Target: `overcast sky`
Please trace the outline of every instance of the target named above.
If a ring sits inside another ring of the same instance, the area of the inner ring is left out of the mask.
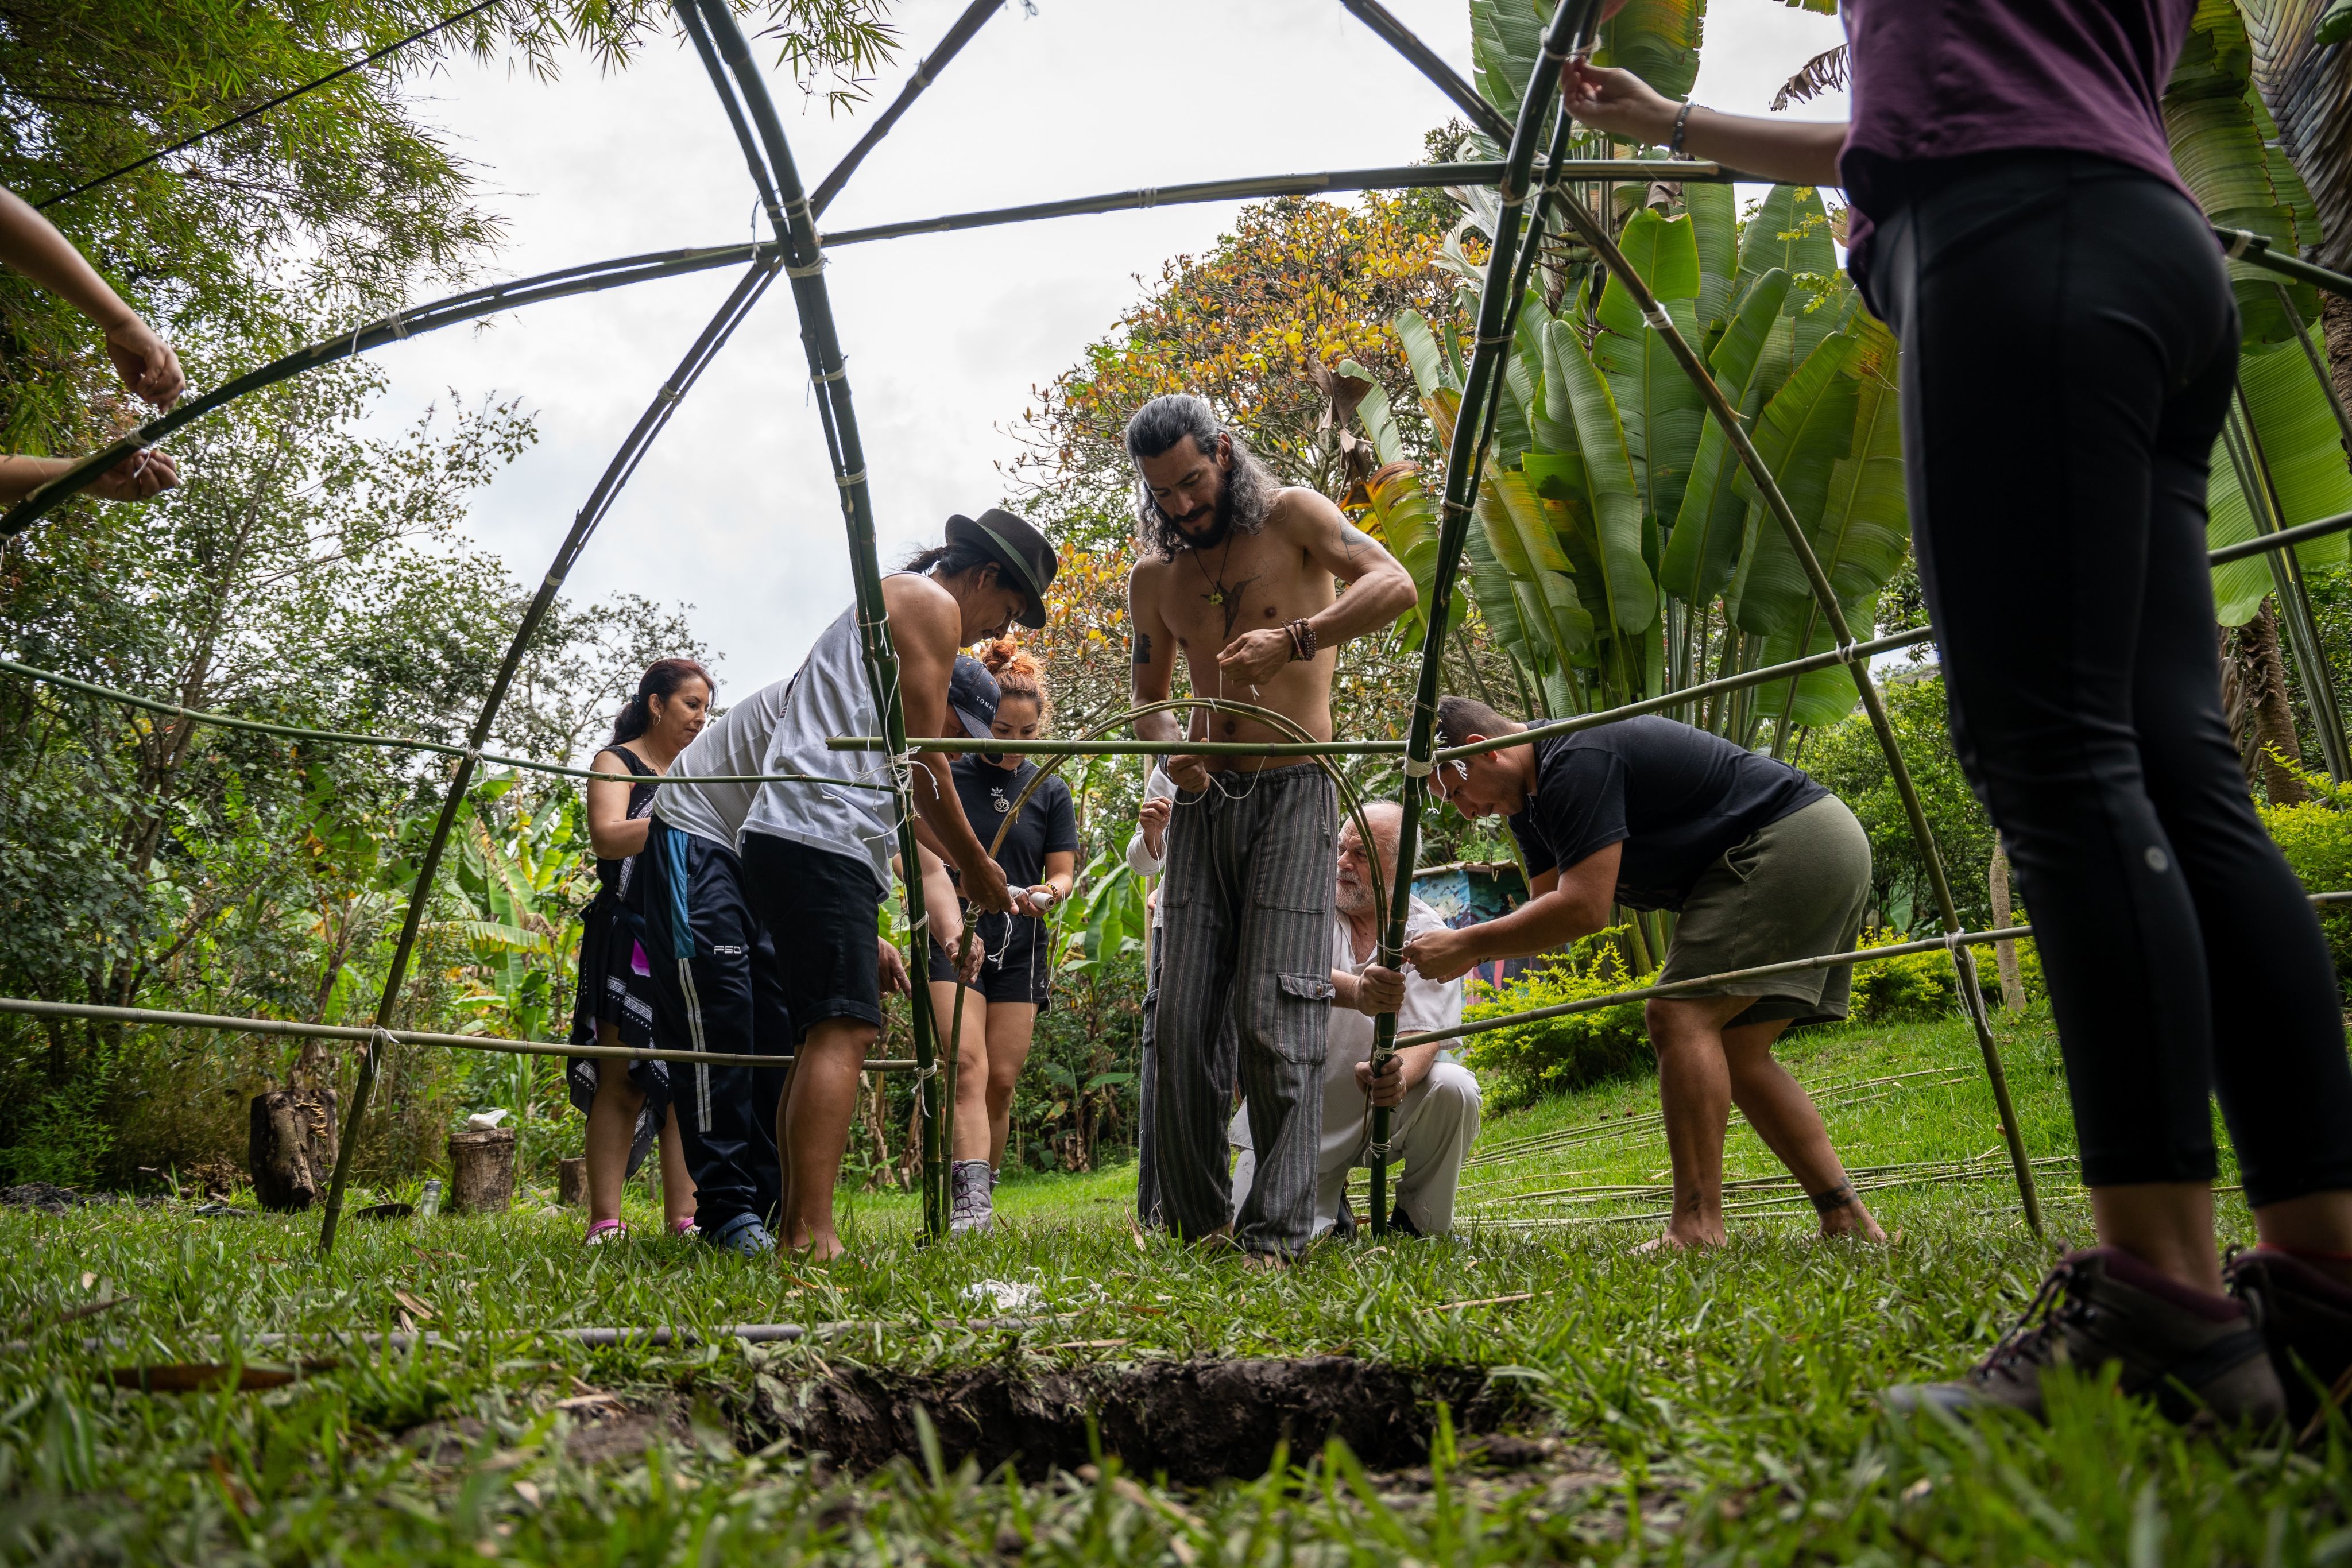
[[[825,216],[826,229],[1204,178],[1412,162],[1426,131],[1454,114],[1440,94],[1331,0],[1036,0],[1034,17],[1015,0],[988,24],[871,157]],[[996,503],[1024,406],[1106,329],[1168,257],[1209,247],[1237,209],[1224,204],[1129,212],[844,248],[827,272],[868,459],[886,569],[955,513]],[[576,601],[624,589],[694,606],[693,622],[720,660],[721,701],[788,674],[852,595],[844,541],[788,289],[778,284],[685,402],[593,540],[570,585]],[[426,115],[478,169],[488,204],[509,222],[509,243],[485,276],[520,277],[594,258],[754,238],[757,212],[743,162],[699,63],[685,46],[664,40],[611,76],[575,56],[553,86],[505,68],[459,64],[418,85]],[[610,455],[736,277],[731,270],[562,300],[380,350],[394,386],[374,423],[403,424],[431,401],[519,395],[537,413],[541,442],[477,499],[473,529],[521,581],[535,581]],[[1712,0],[1696,101],[1760,113],[1781,81],[1842,37],[1836,21],[1766,0]],[[772,80],[805,183],[814,186],[960,11],[964,0],[908,0],[890,8],[903,47],[863,114],[831,118],[781,75]],[[1388,0],[1391,8],[1466,75],[1470,68],[1465,0]],[[1843,102],[1823,99],[1796,112],[1839,119]]]

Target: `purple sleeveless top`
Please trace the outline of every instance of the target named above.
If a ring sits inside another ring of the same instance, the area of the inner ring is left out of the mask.
[[[1848,262],[1859,283],[1864,276],[1871,221],[1895,211],[1940,160],[2020,150],[2053,150],[2096,155],[2149,172],[2184,191],[2170,155],[2159,102],[2195,12],[2196,0],[1843,0],[1851,56],[1851,127],[1839,165],[1853,207]]]

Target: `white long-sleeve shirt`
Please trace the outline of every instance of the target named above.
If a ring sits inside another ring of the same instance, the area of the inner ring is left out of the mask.
[[[1155,877],[1162,874],[1166,862],[1166,836],[1163,831],[1162,854],[1155,857],[1150,852],[1140,828],[1131,837],[1126,854],[1127,864],[1138,877]],[[1178,790],[1163,768],[1154,765],[1148,777],[1143,800],[1173,800]],[[1156,929],[1164,925],[1157,901],[1152,905],[1150,924]]]

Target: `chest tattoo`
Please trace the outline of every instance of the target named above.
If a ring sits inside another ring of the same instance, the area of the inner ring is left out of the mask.
[[[1229,586],[1219,585],[1200,596],[1222,612],[1223,621],[1223,632],[1226,642],[1230,643],[1243,611],[1244,591],[1258,579],[1254,576],[1240,580]]]

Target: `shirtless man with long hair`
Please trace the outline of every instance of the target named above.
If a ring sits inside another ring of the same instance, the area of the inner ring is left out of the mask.
[[[1321,1112],[1320,1074],[1330,1001],[1329,947],[1337,805],[1332,786],[1316,761],[1229,755],[1171,755],[1166,771],[1177,787],[1162,895],[1166,944],[1157,1023],[1155,1132],[1163,1208],[1171,1228],[1186,1239],[1224,1233],[1231,1210],[1225,1134],[1236,1074],[1247,1098],[1258,1174],[1231,1234],[1254,1259],[1286,1259],[1311,1239]],[[1406,569],[1315,490],[1281,486],[1201,398],[1175,393],[1146,403],[1126,428],[1146,549],[1129,579],[1134,690],[1139,706],[1167,699],[1180,652],[1195,696],[1228,698],[1278,712],[1318,740],[1333,737],[1329,698],[1338,643],[1385,628],[1416,602]],[[1135,732],[1145,740],[1286,741],[1295,737],[1244,716],[1159,713],[1139,717]],[[1229,1003],[1237,1029],[1220,1030]]]

